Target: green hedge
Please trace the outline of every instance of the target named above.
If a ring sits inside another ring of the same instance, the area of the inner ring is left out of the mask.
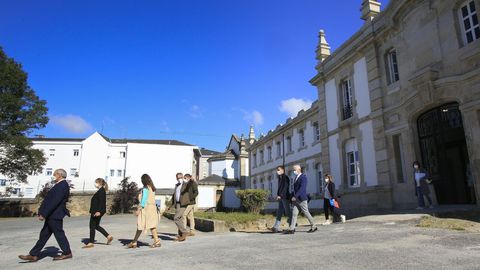
[[[258,214],[264,207],[266,203],[269,193],[269,192],[265,190],[252,189],[248,189],[246,190],[240,190],[236,191],[236,196],[240,199],[242,207],[248,212],[251,213]]]

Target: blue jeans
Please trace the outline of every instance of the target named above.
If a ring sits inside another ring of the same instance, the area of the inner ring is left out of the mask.
[[[290,226],[292,216],[291,215],[291,205],[288,199],[282,199],[278,201],[278,206],[276,220],[274,225],[273,228],[278,229],[281,223],[281,220],[284,214],[288,217],[287,221]]]
[[[417,193],[418,205],[420,207],[425,207],[424,196],[426,197],[428,201],[430,206],[432,205],[432,201],[429,195],[427,194],[423,194],[421,187],[417,186],[416,189],[417,189]]]

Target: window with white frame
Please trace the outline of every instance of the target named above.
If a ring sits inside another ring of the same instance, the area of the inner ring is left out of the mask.
[[[273,187],[272,176],[269,177],[269,181],[268,183],[269,187],[270,197],[273,197]]]
[[[74,149],[73,152],[73,156],[75,156],[75,157],[79,156],[79,149]]]
[[[292,140],[290,136],[289,135],[286,139],[287,149],[288,153],[291,153],[293,151],[292,148]]]
[[[360,162],[356,139],[351,139],[347,141],[345,146],[346,158],[347,175],[348,183],[349,187],[356,187],[360,186]]]
[[[299,142],[300,148],[305,147],[305,133],[303,129],[300,129],[299,132]]]
[[[120,153],[120,157],[123,158],[127,157],[126,156],[126,152],[125,151],[121,151]]]
[[[0,179],[0,186],[6,186],[7,180],[5,179]]]
[[[398,81],[399,79],[398,65],[397,58],[396,49],[392,49],[385,54],[386,60],[386,66],[387,80],[388,84],[392,84]]]
[[[353,115],[353,107],[352,88],[351,81],[350,79],[346,79],[342,81],[341,86],[342,100],[343,120],[350,119]]]
[[[269,146],[267,148],[267,153],[268,161],[271,161],[272,159],[272,148],[273,147]]]
[[[70,171],[70,176],[75,176],[77,172],[77,169],[75,168],[71,168]]]
[[[52,176],[53,174],[53,169],[51,168],[46,168],[46,176]]]
[[[314,122],[313,124],[314,140],[316,141],[320,141],[320,130],[318,122]]]
[[[464,3],[460,8],[458,12],[459,12],[459,16],[462,33],[462,37],[465,44],[473,42],[476,40],[480,39],[480,27],[478,19],[478,13],[476,9],[475,0],[469,0]]]
[[[282,147],[281,142],[277,142],[276,144],[277,152],[277,158],[280,158],[282,155]]]
[[[110,170],[110,176],[113,177],[115,176],[115,170]]]
[[[49,149],[49,155],[50,157],[54,157],[55,155],[55,151],[57,150],[53,149]]]
[[[261,189],[264,190],[265,190],[265,186],[263,178],[261,180],[260,178],[261,185]]]
[[[259,155],[260,160],[259,164],[261,165],[264,164],[264,151],[262,150],[260,150],[260,157]]]
[[[253,167],[257,167],[257,154],[253,154]]]
[[[117,177],[121,177],[122,175],[122,170],[117,170]]]

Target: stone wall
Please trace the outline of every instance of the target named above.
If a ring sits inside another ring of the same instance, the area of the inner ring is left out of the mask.
[[[37,197],[38,198],[32,199],[6,199],[0,200],[0,217],[31,217],[37,215],[38,209],[41,203],[41,199]],[[67,206],[71,213],[71,216],[84,216],[89,215],[90,201],[94,193],[95,192],[72,192],[69,202]],[[107,193],[107,212],[109,212],[113,201],[113,193]]]

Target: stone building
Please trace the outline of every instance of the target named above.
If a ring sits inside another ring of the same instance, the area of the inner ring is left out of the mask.
[[[365,21],[364,25],[342,45],[331,54],[324,31],[320,31],[317,52],[317,75],[309,81],[318,89],[320,139],[321,143],[321,164],[325,172],[330,172],[334,177],[345,207],[361,212],[413,208],[416,204],[411,164],[418,159],[430,173],[433,181],[431,188],[438,204],[465,204],[480,196],[480,102],[480,27],[478,21],[479,0],[453,0],[445,1],[423,0],[392,0],[381,13],[379,1],[366,0],[361,3],[362,17]],[[477,191],[471,193],[467,181],[468,166]]]
[[[320,194],[322,189],[322,172],[321,141],[319,125],[319,109],[318,102],[314,102],[309,110],[301,110],[295,118],[289,118],[284,124],[278,125],[275,129],[270,131],[265,135],[258,138],[248,149],[251,166],[251,172],[249,184],[249,188],[269,190],[272,200],[276,195],[276,191],[278,187],[278,178],[276,172],[276,168],[281,165],[285,166],[287,174],[293,178],[293,166],[300,163],[309,180],[307,190],[316,199],[320,198]],[[267,208],[276,207],[267,204]],[[319,206],[320,204],[314,200],[315,205]]]

